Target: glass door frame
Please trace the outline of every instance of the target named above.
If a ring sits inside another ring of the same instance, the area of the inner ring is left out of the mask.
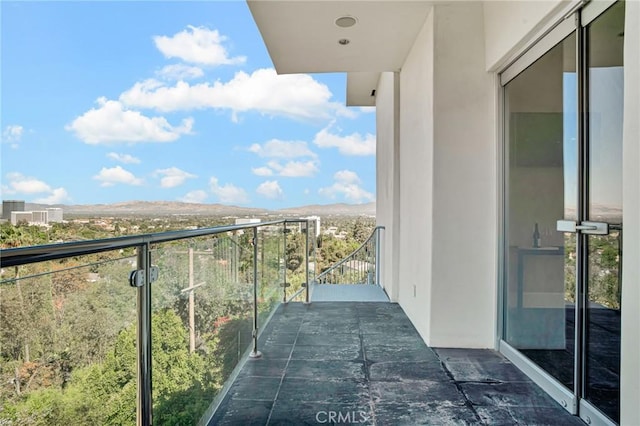
[[[577,117],[578,163],[577,178],[578,186],[577,215],[579,220],[586,220],[589,206],[588,190],[589,186],[588,119],[587,102],[589,98],[587,29],[588,25],[615,4],[618,0],[605,0],[591,3],[582,2],[539,39],[535,41],[531,47],[499,74],[501,143],[499,148],[500,176],[499,208],[500,214],[499,257],[498,342],[499,351],[569,412],[592,424],[615,425],[608,417],[585,399],[584,381],[586,376],[584,357],[587,352],[587,344],[584,333],[586,313],[585,308],[589,302],[585,286],[588,273],[587,235],[579,232],[576,236],[576,289],[575,328],[574,377],[573,390],[569,389],[515,348],[505,341],[504,333],[506,320],[505,308],[507,275],[507,265],[505,261],[509,243],[508,222],[509,212],[508,185],[509,144],[505,130],[504,115],[505,110],[504,99],[505,85],[572,33],[576,33]]]

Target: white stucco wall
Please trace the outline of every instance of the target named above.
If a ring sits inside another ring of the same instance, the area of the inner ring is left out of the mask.
[[[398,131],[396,123],[397,111],[397,94],[394,88],[396,75],[391,72],[381,73],[376,92],[376,221],[378,226],[384,226],[385,230],[382,234],[382,244],[380,272],[382,284],[392,301],[396,301],[398,292],[397,262],[398,250],[398,236],[399,216],[396,212],[399,208],[399,170],[397,166],[398,154],[397,139],[396,135]]]
[[[623,144],[623,251],[624,255],[623,268],[622,301],[622,326],[621,393],[621,425],[640,425],[640,346],[640,175],[640,102],[640,1],[626,1],[624,66],[625,90]]]
[[[400,75],[400,180],[401,184],[400,197],[400,218],[398,276],[399,284],[398,301],[426,342],[430,341],[431,278],[432,246],[433,150],[434,117],[433,112],[433,9],[428,16],[402,68]]]
[[[496,173],[497,167],[495,125],[495,96],[494,77],[485,71],[483,34],[482,3],[440,5],[435,8],[434,129],[434,184],[433,207],[431,345],[450,347],[493,347],[495,343],[497,286],[497,226]]]
[[[493,70],[500,66],[504,66],[506,60],[523,50],[534,35],[543,31],[550,23],[545,17],[557,14],[559,9],[567,7],[570,2],[558,0],[523,0],[519,1],[507,0],[503,1],[487,0],[484,4],[485,52],[486,69]]]
[[[401,184],[400,200],[401,222],[400,227],[399,302],[429,345],[444,347],[493,347],[495,343],[496,317],[496,242],[497,228],[496,211],[495,92],[493,76],[485,71],[482,9],[482,3],[436,5],[427,19],[410,52],[400,74],[400,178]]]

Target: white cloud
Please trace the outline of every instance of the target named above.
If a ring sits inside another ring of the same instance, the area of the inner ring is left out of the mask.
[[[184,134],[190,134],[193,124],[193,118],[188,118],[183,120],[180,126],[171,126],[164,117],[147,117],[136,111],[126,109],[120,102],[101,97],[97,101],[99,108],[93,108],[77,118],[64,128],[69,131],[73,131],[77,137],[86,143],[93,144],[123,142],[172,142]]]
[[[313,177],[318,171],[318,167],[316,161],[290,161],[283,165],[276,161],[270,161],[267,166],[275,171],[279,176],[288,177]]]
[[[2,186],[1,190],[4,195],[11,195],[15,194],[24,195],[28,195],[43,194],[40,198],[34,199],[33,202],[47,204],[56,204],[61,203],[70,199],[65,188],[53,188],[45,182],[33,177],[29,177],[17,172],[6,173],[6,180],[8,183]]]
[[[318,172],[317,155],[309,149],[306,142],[302,141],[285,141],[273,139],[263,144],[253,144],[248,150],[262,157],[273,158],[291,158],[310,157],[315,160],[303,161],[289,161],[282,165],[279,161],[273,160],[265,166],[252,169],[253,174],[260,176],[271,176],[275,174],[286,177],[306,177],[313,176]]]
[[[165,36],[154,36],[153,39],[156,46],[166,58],[178,58],[186,62],[201,64],[212,66],[223,65],[241,64],[246,61],[246,57],[242,56],[229,58],[227,50],[222,44],[227,38],[221,35],[217,30],[213,30],[203,27],[187,26],[187,29],[175,34],[171,37]]]
[[[160,184],[162,188],[171,188],[179,186],[185,183],[186,179],[195,178],[198,176],[184,171],[180,169],[175,167],[165,169],[159,169],[154,172],[153,176],[161,176]]]
[[[7,125],[2,135],[4,140],[8,142],[19,141],[23,134],[24,130],[23,126],[17,125]]]
[[[137,158],[128,154],[121,154],[119,153],[111,152],[107,154],[107,157],[115,161],[120,162],[126,164],[139,164],[141,161]]]
[[[187,80],[199,78],[204,76],[204,71],[200,68],[195,66],[191,66],[183,64],[172,64],[164,67],[160,70],[155,73],[160,77],[169,80]]]
[[[329,148],[333,147],[337,148],[341,154],[351,156],[364,156],[375,155],[376,151],[376,136],[371,134],[366,134],[364,137],[357,132],[347,136],[341,136],[330,133],[329,128],[325,128],[316,134],[314,141],[314,144],[322,148]]]
[[[9,184],[3,187],[3,192],[10,194],[14,194],[18,193],[25,194],[33,194],[47,192],[51,191],[51,187],[44,182],[33,177],[28,177],[16,172],[8,173],[6,176]]]
[[[238,112],[255,111],[272,116],[284,116],[296,119],[309,120],[331,120],[336,114],[353,117],[354,113],[341,104],[330,100],[332,95],[327,86],[304,74],[277,75],[274,69],[259,69],[250,74],[240,71],[236,73],[233,79],[225,83],[218,81],[211,83],[190,84],[181,80],[171,87],[160,81],[151,79],[136,83],[133,87],[121,94],[119,99],[123,104],[133,107],[152,109],[164,112],[210,108],[232,110],[234,121]]]
[[[208,195],[205,190],[196,190],[188,192],[184,197],[183,197],[178,200],[184,202],[189,203],[194,203],[198,204],[202,203],[207,199]]]
[[[57,188],[50,191],[50,195],[43,197],[35,199],[33,203],[46,204],[60,204],[70,200],[70,198],[67,192],[64,188]]]
[[[341,197],[350,202],[359,203],[374,201],[375,199],[374,195],[365,190],[360,186],[361,180],[355,172],[348,170],[344,170],[334,173],[334,184],[329,187],[321,188],[319,191],[320,194],[329,198],[334,199]]]
[[[271,199],[281,199],[284,194],[278,182],[274,180],[275,181],[266,181],[262,183],[257,187],[256,192],[260,195],[266,198]]]
[[[11,148],[17,148],[20,141],[22,137],[24,130],[23,126],[17,125],[7,125],[2,133],[2,142],[11,144]]]
[[[314,152],[309,149],[307,143],[303,141],[284,141],[276,139],[273,139],[261,145],[256,143],[251,145],[248,151],[255,153],[261,157],[276,158],[288,158],[307,157],[316,158],[317,156]]]
[[[124,169],[120,165],[112,168],[102,168],[100,172],[92,178],[102,182],[100,186],[107,187],[112,186],[118,183],[137,186],[143,184],[143,180],[135,177],[134,174]]]
[[[341,183],[348,184],[359,184],[361,181],[359,177],[355,172],[348,170],[342,170],[334,173],[334,180]]]
[[[270,168],[266,167],[260,167],[256,168],[252,168],[252,172],[254,175],[267,177],[268,176],[272,176],[273,172]]]
[[[212,193],[218,197],[218,199],[221,203],[236,204],[245,204],[249,202],[249,199],[244,189],[237,187],[234,185],[229,183],[224,185],[220,185],[218,179],[215,177],[210,177],[210,188]]]

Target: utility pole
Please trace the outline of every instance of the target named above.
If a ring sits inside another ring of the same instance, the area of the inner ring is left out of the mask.
[[[189,349],[190,353],[195,353],[195,317],[194,290],[204,284],[204,282],[194,285],[194,263],[193,259],[194,253],[193,248],[189,248],[189,287],[181,290],[182,293],[188,292],[189,324]]]

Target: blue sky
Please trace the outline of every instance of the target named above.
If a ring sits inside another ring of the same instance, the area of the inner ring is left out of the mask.
[[[345,78],[344,74],[277,75],[245,1],[207,2],[1,2],[1,178],[2,198],[50,204],[91,204],[143,200],[184,201],[275,208],[338,202],[361,203],[375,200],[375,110],[345,107]]]

